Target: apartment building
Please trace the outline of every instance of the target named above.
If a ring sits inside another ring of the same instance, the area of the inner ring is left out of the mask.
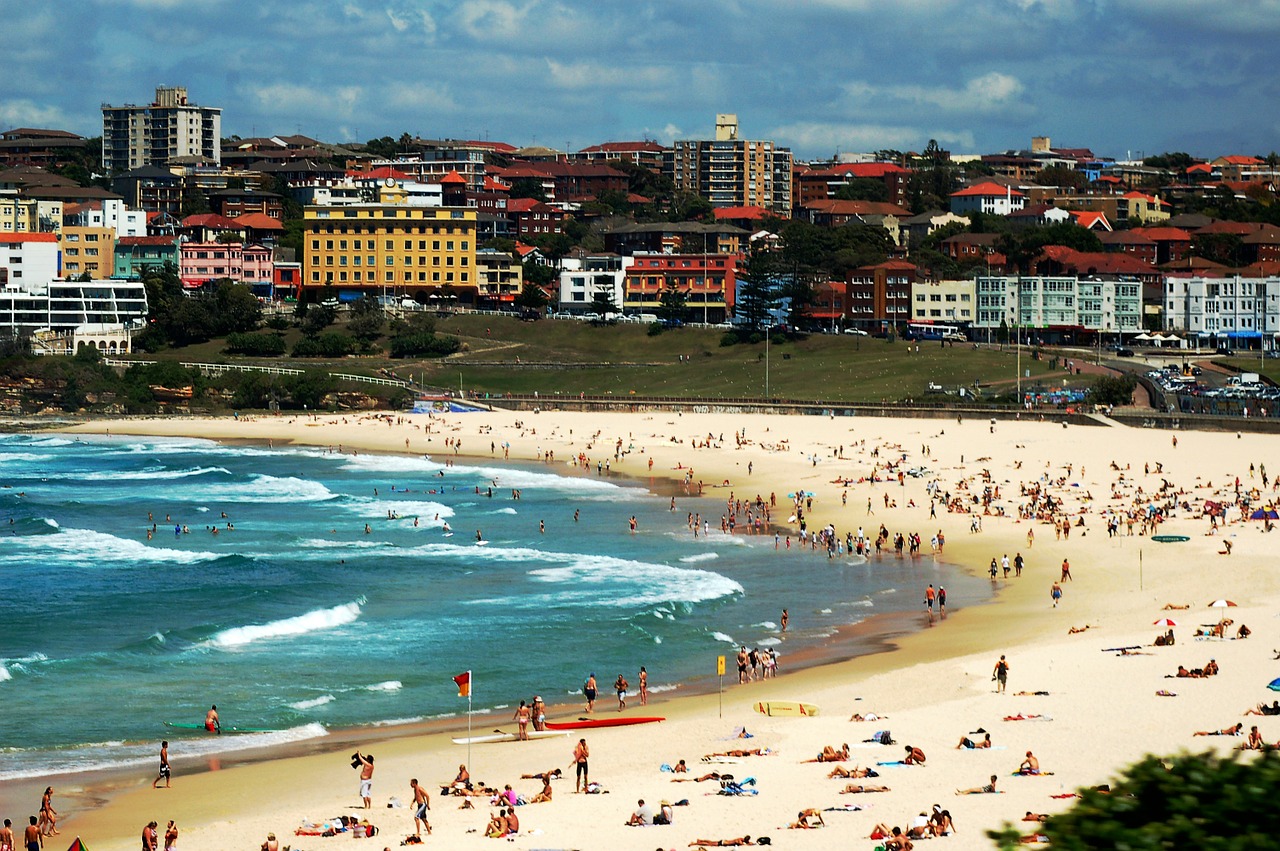
[[[523,266],[512,254],[494,249],[482,249],[476,252],[476,268],[479,306],[488,309],[510,308],[523,288]]]
[[[861,267],[850,272],[846,279],[848,290],[846,315],[850,326],[870,332],[885,331],[900,328],[911,320],[912,289],[918,270],[914,264],[900,260],[891,260],[883,263]]]
[[[263,246],[238,242],[192,241],[182,241],[179,247],[179,276],[184,288],[191,289],[225,279],[248,285],[260,293],[271,289],[274,273],[270,249]]]
[[[1199,275],[1193,276],[1171,275],[1164,279],[1164,330],[1206,338],[1222,338],[1234,345],[1276,347],[1276,334],[1280,331],[1280,277],[1259,278],[1236,275]]]
[[[661,307],[661,296],[668,287],[673,287],[685,294],[687,314],[691,320],[717,323],[725,321],[733,310],[739,259],[735,255],[667,254],[639,254],[631,257],[632,265],[624,270],[622,307],[629,313],[655,312]]]
[[[27,288],[43,285],[60,276],[60,256],[57,235],[52,233],[30,233],[0,232],[0,286],[13,285]]]
[[[418,207],[405,205],[364,204],[337,208],[307,207],[304,212],[303,288],[331,286],[344,290],[372,292],[388,286],[410,293],[448,288],[464,303],[475,304],[479,284],[475,269],[477,215],[475,209]]]
[[[186,88],[178,86],[161,86],[156,88],[154,102],[144,106],[129,104],[121,106],[102,105],[103,123],[102,164],[108,172],[123,171],[150,165],[164,165],[178,157],[195,157],[207,163],[220,164],[221,108],[203,107],[189,102]]]
[[[777,147],[773,141],[739,139],[737,115],[720,113],[716,118],[716,132],[714,140],[678,140],[664,155],[663,173],[673,180],[676,189],[695,193],[707,199],[716,207],[760,206],[780,217],[790,217],[792,204],[792,157],[789,149]]]
[[[977,317],[974,328],[992,332],[1001,327],[1033,329],[1034,338],[1046,342],[1085,342],[1098,333],[1135,333],[1141,329],[1142,307],[1142,283],[1137,278],[1094,275],[1081,277],[1073,275],[1046,276],[980,276],[976,279]]]
[[[139,280],[148,269],[163,267],[167,262],[177,268],[180,260],[179,248],[182,238],[176,236],[156,235],[148,236],[121,237],[117,240],[114,251],[114,278],[126,280]]]
[[[951,212],[960,215],[971,212],[979,212],[984,214],[1005,216],[1024,207],[1027,199],[1025,194],[1008,186],[987,181],[963,189],[951,194],[950,199]]]
[[[911,322],[953,325],[966,328],[974,323],[976,306],[975,297],[976,288],[974,279],[960,279],[939,281],[915,280],[911,281]]]
[[[69,278],[76,278],[86,274],[93,280],[109,278],[114,275],[114,251],[116,236],[114,228],[65,224],[59,236],[59,244],[62,255],[62,274]]]
[[[625,276],[635,258],[606,253],[585,255],[575,264],[577,268],[562,271],[559,280],[559,307],[561,311],[580,314],[588,310],[597,293],[607,293],[615,305],[622,307],[626,299]]]

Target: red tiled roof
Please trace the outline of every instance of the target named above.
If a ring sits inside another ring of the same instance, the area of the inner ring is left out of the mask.
[[[889,174],[910,174],[910,171],[892,163],[875,162],[873,163],[847,163],[814,170],[809,173],[816,175],[829,176],[840,176],[860,178],[881,178]]]
[[[1199,229],[1197,234],[1225,234],[1242,236],[1253,233],[1258,230],[1258,226],[1252,223],[1217,220]]]
[[[1098,238],[1105,244],[1126,245],[1154,245],[1154,241],[1141,233],[1133,230],[1102,233],[1098,234]]]
[[[1139,233],[1154,241],[1180,241],[1191,242],[1191,235],[1186,231],[1178,228],[1168,227],[1152,227],[1148,228],[1138,228],[1132,229],[1134,232]]]
[[[0,243],[40,242],[55,243],[58,241],[58,235],[53,233],[0,232]]]
[[[158,236],[122,237],[117,241],[121,247],[133,246],[162,245],[176,245],[179,239],[177,236],[160,235]]]
[[[1105,183],[1115,185],[1122,184],[1123,182],[1120,178],[1110,175],[1102,175],[1092,182],[1099,183]]]
[[[520,213],[525,212],[549,210],[553,209],[543,202],[533,198],[520,198],[518,199],[510,199],[507,203],[507,208],[508,212]]]
[[[181,227],[186,228],[202,227],[207,228],[220,228],[232,230],[238,230],[241,226],[235,220],[216,214],[209,213],[189,216],[182,220]]]
[[[904,218],[911,216],[909,211],[893,203],[853,200],[825,199],[804,204],[804,208],[815,212],[833,215],[892,215]]]
[[[1014,197],[1024,197],[1024,193],[1010,187],[1006,187],[990,181],[986,181],[952,193],[950,197],[991,196],[1003,196],[1007,193]]]
[[[390,178],[399,181],[409,181],[413,179],[412,175],[387,166],[366,170],[347,170],[346,175],[351,178],[359,180],[384,180]]]
[[[1262,163],[1263,161],[1255,157],[1247,155],[1228,155],[1219,158],[1219,160],[1227,164],[1234,165],[1257,165]]]
[[[1097,211],[1081,211],[1071,210],[1070,213],[1078,225],[1087,229],[1091,229],[1096,225],[1101,224],[1107,230],[1111,229],[1110,224],[1104,213]]]
[[[756,206],[739,206],[731,207],[717,208],[713,210],[714,217],[718,220],[731,219],[743,219],[758,220],[763,218],[770,213],[763,208]]]
[[[478,147],[492,151],[496,153],[512,153],[519,149],[511,144],[503,142],[468,140],[463,142],[464,146]]]
[[[540,180],[547,180],[551,176],[549,172],[537,166],[525,163],[509,167],[492,169],[493,174],[507,181],[524,178],[530,178]]]
[[[1134,200],[1144,200],[1151,204],[1157,204],[1166,207],[1171,205],[1167,202],[1163,201],[1148,194],[1136,191],[1130,191],[1122,195],[1123,198]]]
[[[510,190],[511,186],[491,176],[486,175],[483,184],[483,189],[487,191],[500,192],[505,192]]]
[[[262,213],[248,213],[235,218],[233,221],[241,226],[258,230],[284,230],[283,224],[278,220]]]
[[[1213,169],[1212,165],[1208,163],[1197,163],[1186,168],[1185,173],[1187,174],[1200,173],[1208,174],[1212,173]]]
[[[440,185],[458,185],[460,184],[465,186],[467,182],[465,178],[460,175],[456,170],[451,170],[451,171],[438,180]]]
[[[514,246],[515,250],[522,258],[527,256],[532,253],[539,251],[539,249],[535,246],[528,245],[517,241]]]
[[[598,153],[643,151],[653,153],[661,153],[665,148],[656,142],[646,140],[635,142],[608,142],[590,146],[581,149],[580,153]]]
[[[1059,263],[1079,273],[1130,275],[1151,275],[1155,271],[1149,264],[1134,256],[1122,253],[1096,252],[1081,252],[1065,246],[1050,245],[1043,248],[1040,256]]]

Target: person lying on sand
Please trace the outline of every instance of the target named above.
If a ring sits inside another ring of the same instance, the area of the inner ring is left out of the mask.
[[[847,769],[841,766],[836,766],[828,775],[829,778],[846,778],[855,779],[869,777],[877,777],[880,775],[874,769],[868,768],[859,768],[855,766],[853,769]]]
[[[718,757],[732,757],[765,756],[773,754],[772,749],[766,748],[755,748],[753,749],[732,749],[722,752],[718,752],[705,755],[703,758],[708,759]]]
[[[999,792],[996,788],[997,779],[997,775],[991,775],[989,784],[983,786],[966,789],[957,789],[955,794],[960,795],[987,794],[995,794]]]
[[[813,808],[809,808],[799,812],[796,820],[788,825],[788,829],[814,829],[825,827],[825,822],[819,810]]]
[[[1169,603],[1164,606],[1162,610],[1185,610],[1190,609],[1190,604],[1181,605]]]
[[[1050,716],[1039,714],[1035,714],[1025,715],[1021,713],[1016,715],[1006,716],[1002,720],[1007,721],[1044,720],[1053,720]]]
[[[818,754],[816,758],[812,760],[805,760],[802,762],[839,762],[848,760],[849,756],[849,746],[846,742],[840,749],[836,749],[830,746],[825,746],[822,752]]]
[[[1270,707],[1263,703],[1259,703],[1256,708],[1252,708],[1242,713],[1245,715],[1258,715],[1271,716],[1280,715],[1280,700],[1276,700]]]
[[[848,784],[839,794],[850,794],[869,793],[886,792],[890,791],[889,787],[880,785]]]
[[[703,782],[711,780],[733,780],[735,775],[729,774],[723,774],[716,772],[711,772],[698,777],[688,778],[674,778],[669,782]]]
[[[1074,626],[1069,629],[1068,634],[1070,635],[1082,633],[1092,628],[1091,625],[1086,625],[1082,627],[1076,627]]]
[[[714,840],[704,839],[696,839],[689,843],[688,847],[722,847],[745,846],[755,845],[750,836],[749,835],[738,838]]]
[[[1048,820],[1048,814],[1034,813],[1027,811],[1021,821],[1036,822],[1042,823]]]
[[[848,719],[852,722],[875,722],[875,721],[887,719],[888,716],[871,713],[862,714],[858,713],[855,713]]]
[[[956,749],[978,749],[991,748],[992,744],[990,734],[986,733],[983,739],[976,742],[965,736],[961,737]]]
[[[536,779],[543,780],[560,779],[562,776],[562,768],[557,768],[534,774],[522,774],[520,779]]]
[[[1048,696],[1050,693],[1044,690],[1030,691],[1023,690],[1015,693],[1015,696]]]
[[[1243,723],[1238,723],[1230,727],[1216,731],[1198,731],[1192,734],[1195,736],[1239,736],[1243,734]]]

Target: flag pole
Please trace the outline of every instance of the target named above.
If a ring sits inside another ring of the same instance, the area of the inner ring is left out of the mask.
[[[471,756],[472,720],[472,702],[473,682],[474,674],[468,670],[469,677],[468,684],[468,713],[468,733],[467,756],[467,769],[469,773],[472,766]]]

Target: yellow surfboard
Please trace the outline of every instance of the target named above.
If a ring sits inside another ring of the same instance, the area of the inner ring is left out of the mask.
[[[794,701],[784,701],[763,701],[755,704],[755,711],[766,716],[815,716],[819,714],[819,707],[813,704]]]

